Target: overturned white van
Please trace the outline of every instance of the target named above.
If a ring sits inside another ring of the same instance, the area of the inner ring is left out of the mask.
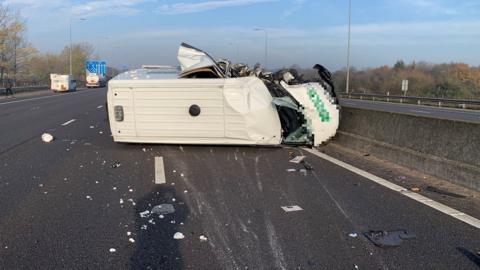
[[[118,142],[139,143],[239,145],[277,145],[282,144],[305,145],[319,145],[334,136],[339,124],[339,111],[331,82],[328,78],[312,82],[300,81],[289,71],[273,74],[260,69],[250,70],[246,65],[232,65],[226,60],[215,62],[207,53],[186,44],[181,44],[178,56],[181,65],[180,69],[147,67],[123,73],[109,81],[107,98],[109,122],[114,141]]]

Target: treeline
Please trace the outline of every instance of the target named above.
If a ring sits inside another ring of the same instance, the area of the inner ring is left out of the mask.
[[[19,12],[14,12],[6,6],[0,3],[0,86],[11,80],[15,86],[32,85],[50,85],[50,73],[65,74],[69,74],[70,47],[66,46],[60,53],[40,53],[27,41],[26,34],[27,29],[26,24]],[[77,84],[82,85],[85,80],[85,62],[89,59],[98,59],[99,57],[94,55],[94,50],[93,46],[87,43],[77,43],[72,45],[72,73],[77,80]],[[118,71],[111,68],[107,68],[107,75],[116,75]]]
[[[400,60],[393,67],[385,66],[375,68],[360,70],[353,68],[350,73],[350,90],[354,92],[385,94],[388,92],[392,95],[403,95],[402,88],[402,80],[409,80],[409,86],[407,95],[444,98],[471,99],[480,99],[480,67],[472,67],[467,64],[461,63],[439,64],[432,64],[424,62],[406,64]],[[337,91],[345,92],[346,86],[346,69],[338,71],[333,74],[333,78]]]

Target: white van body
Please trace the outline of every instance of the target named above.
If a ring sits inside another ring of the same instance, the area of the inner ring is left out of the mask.
[[[281,143],[281,130],[279,117],[267,88],[258,78],[252,77],[225,79],[177,79],[176,74],[159,76],[150,74],[145,70],[137,70],[132,72],[124,73],[109,81],[107,99],[111,131],[115,142],[154,143],[191,144],[236,144],[259,145],[276,145]],[[114,106],[122,106],[124,117],[123,121],[115,121]],[[193,105],[197,105],[200,109],[199,116],[193,116],[189,113],[189,109]]]
[[[241,145],[277,145],[281,144],[300,145],[320,145],[335,135],[339,125],[339,109],[335,100],[323,86],[321,82],[296,83],[288,84],[283,81],[268,80],[251,73],[241,75],[225,72],[227,68],[219,66],[207,53],[183,43],[179,49],[178,58],[181,65],[179,69],[160,66],[149,66],[123,73],[108,81],[107,106],[111,132],[115,142],[141,143],[188,144]]]
[[[72,75],[71,75],[50,74],[51,82],[51,90],[55,92],[60,92],[75,91],[76,89],[76,82]]]

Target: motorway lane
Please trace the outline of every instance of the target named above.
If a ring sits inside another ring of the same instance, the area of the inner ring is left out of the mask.
[[[302,149],[274,148],[142,145],[113,143],[109,134],[104,110],[96,107],[106,99],[102,95],[96,103],[84,96],[71,108],[77,121],[63,127],[64,118],[49,126],[57,140],[49,144],[42,143],[39,137],[15,146],[9,151],[0,155],[0,269],[297,269],[355,269],[355,264],[361,269],[479,269],[468,252],[476,252],[480,239],[479,230],[382,187],[332,164],[305,153],[315,170],[306,176],[295,172],[287,173],[286,169],[300,167],[289,162],[289,152],[302,153]],[[383,249],[375,247],[363,237],[351,238],[347,233],[364,231],[370,229],[408,229],[417,233],[418,239],[407,241],[399,248]],[[172,203],[177,211],[161,219],[157,216],[142,218],[140,213],[160,203]],[[154,185],[154,156],[164,156],[167,180],[167,185]],[[279,207],[298,204],[304,211],[286,213]],[[184,232],[185,240],[173,240],[174,232]],[[36,113],[47,118],[51,111],[45,107]],[[207,243],[199,241],[200,234],[208,237]],[[34,116],[27,113],[20,123]],[[97,91],[88,94],[97,101]],[[120,162],[121,167],[111,168],[114,162]],[[135,243],[128,242],[131,236]],[[54,102],[53,107],[62,106]]]
[[[51,129],[68,120],[74,119],[87,111],[82,109],[92,104],[103,105],[105,102],[105,97],[106,89],[93,89],[91,90],[86,90],[69,93],[58,93],[54,95],[47,93],[44,96],[27,99],[9,99],[0,104],[0,125],[1,129],[0,154],[17,145],[38,137],[38,135]]]
[[[441,108],[429,106],[423,106],[408,104],[391,103],[385,102],[352,99],[340,98],[340,104],[341,106],[365,109],[377,110],[419,116],[436,118],[477,123],[480,123],[480,111],[449,108]]]

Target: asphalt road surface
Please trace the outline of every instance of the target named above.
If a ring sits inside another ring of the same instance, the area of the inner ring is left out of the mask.
[[[297,148],[279,148],[117,144],[111,139],[105,114],[105,89],[94,89],[73,93],[0,104],[0,269],[479,269],[480,230],[428,207]],[[379,248],[361,234],[369,230],[390,230],[405,229],[415,233],[417,238],[404,241],[398,248]],[[306,155],[314,170],[303,174],[286,170],[303,168],[288,161],[292,153]],[[157,155],[164,158],[167,184],[159,185],[154,184],[154,159]],[[160,204],[171,204],[176,212],[162,215],[145,212]],[[46,144],[39,138],[43,132],[50,132],[56,139]],[[285,212],[281,206],[300,206],[302,211]],[[182,232],[184,239],[173,239],[176,232]],[[356,238],[348,235],[357,232]]]
[[[449,108],[443,108],[428,106],[423,106],[408,104],[404,104],[383,102],[342,98],[339,103],[343,106],[366,109],[378,110],[397,113],[408,114],[412,115],[436,118],[477,123],[480,123],[480,111]]]

